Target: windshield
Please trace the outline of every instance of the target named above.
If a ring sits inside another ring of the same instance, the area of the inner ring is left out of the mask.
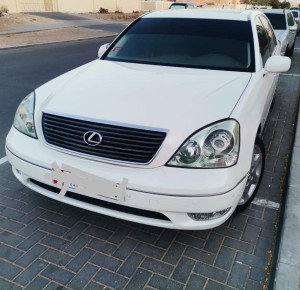
[[[252,56],[252,36],[249,22],[239,21],[181,18],[183,19],[169,18],[142,18],[127,31],[120,38],[108,51],[105,58],[107,60],[172,66],[185,67],[204,68],[222,70],[249,71],[253,71],[254,63]]]
[[[172,4],[170,7],[170,9],[185,9],[187,5],[185,4]]]
[[[283,14],[265,13],[266,17],[267,16],[273,27],[273,29],[281,30],[285,30],[286,28],[286,24],[285,15]]]

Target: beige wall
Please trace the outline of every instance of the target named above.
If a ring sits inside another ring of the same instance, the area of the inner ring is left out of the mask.
[[[172,3],[173,2],[163,1],[143,1],[142,6],[142,10],[145,11],[159,10],[168,9]]]
[[[109,12],[121,11],[125,13],[135,11],[141,11],[141,0],[0,0],[0,6],[6,6],[10,13],[25,12],[40,12],[49,11],[72,12],[76,13],[85,12],[98,12],[100,7],[110,10]]]

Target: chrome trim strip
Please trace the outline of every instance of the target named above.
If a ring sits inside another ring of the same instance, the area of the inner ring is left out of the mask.
[[[48,168],[34,163],[24,159],[18,156],[14,153],[6,146],[5,147],[7,150],[8,151],[17,158],[32,165],[42,168],[47,170],[52,171],[52,168]]]
[[[144,191],[127,187],[127,190],[130,190],[143,193],[157,195],[167,196],[176,197],[208,197],[217,196],[221,195],[226,194],[233,190],[241,184],[244,180],[244,179],[248,177],[249,173],[249,171],[233,188],[225,192],[213,194],[203,195],[199,194],[201,195],[194,194],[196,195],[178,195],[163,193],[157,193],[146,191]]]
[[[42,138],[43,143],[47,146],[61,152],[68,153],[76,156],[83,157],[87,157],[90,159],[103,161],[109,163],[119,164],[140,165],[144,165],[142,166],[149,165],[153,161],[160,151],[168,136],[169,130],[165,129],[150,127],[141,126],[124,123],[106,121],[104,120],[85,117],[55,112],[50,110],[42,110],[40,117],[40,130]],[[115,159],[111,159],[103,157],[98,157],[94,155],[87,154],[67,149],[48,143],[45,139],[43,131],[43,126],[42,122],[44,113],[50,114],[63,117],[72,118],[76,120],[88,121],[93,122],[124,127],[138,129],[149,130],[166,133],[165,138],[161,145],[153,157],[148,163],[142,163],[126,161],[119,160]]]

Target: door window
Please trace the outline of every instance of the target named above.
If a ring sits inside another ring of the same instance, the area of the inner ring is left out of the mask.
[[[270,54],[273,55],[274,53],[275,48],[277,44],[276,38],[274,34],[273,30],[268,21],[266,17],[262,16],[259,16],[260,19],[267,33],[268,38],[270,47]]]
[[[260,51],[262,58],[263,64],[264,66],[267,60],[270,56],[269,41],[268,34],[259,18],[257,16],[256,20],[256,24],[258,39],[259,41]]]

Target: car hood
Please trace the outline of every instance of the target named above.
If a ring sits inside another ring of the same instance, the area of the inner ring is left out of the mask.
[[[287,30],[274,30],[274,32],[278,40],[280,40],[280,42],[283,42],[287,36]]]
[[[203,127],[216,121],[230,117],[231,113],[246,87],[251,77],[251,73],[183,68],[149,65],[116,62],[100,60],[96,60],[75,73],[71,73],[71,77],[62,76],[63,82],[59,85],[59,78],[47,84],[48,93],[46,98],[44,89],[36,90],[38,113],[40,118],[42,112],[52,112],[77,118],[85,118],[129,126],[138,126],[166,130],[168,135],[165,141],[171,151],[175,151],[189,135]]]

